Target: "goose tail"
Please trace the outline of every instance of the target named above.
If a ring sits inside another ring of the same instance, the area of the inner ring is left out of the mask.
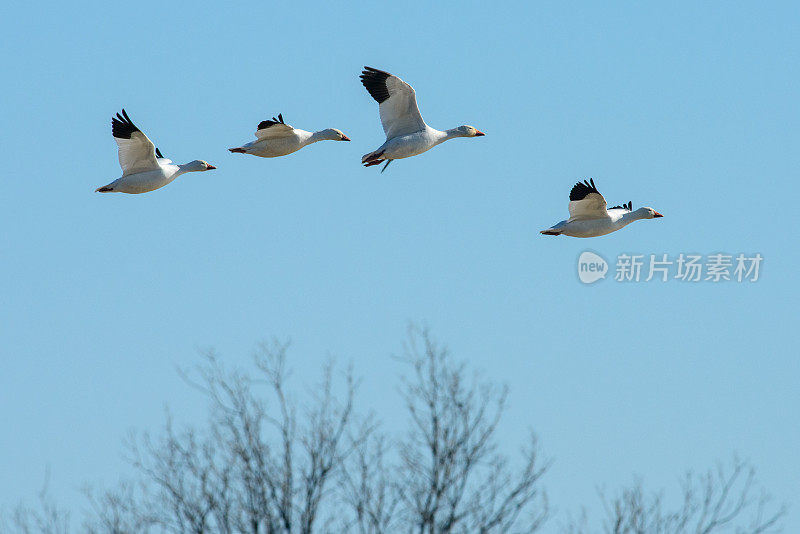
[[[543,230],[539,232],[543,235],[549,235],[556,236],[561,235],[562,231],[557,229],[551,228],[550,228]]]
[[[378,150],[367,154],[362,157],[362,162],[366,167],[379,164],[383,158],[384,151]]]

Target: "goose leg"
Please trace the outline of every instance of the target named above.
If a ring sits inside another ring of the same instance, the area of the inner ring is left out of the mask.
[[[366,168],[367,167],[374,165],[380,164],[382,160],[381,156],[384,154],[384,151],[380,151],[365,155],[362,159],[362,162]]]

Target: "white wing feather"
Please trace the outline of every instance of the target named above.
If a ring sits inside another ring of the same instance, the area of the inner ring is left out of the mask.
[[[255,136],[259,139],[287,137],[291,135],[294,130],[292,126],[284,124],[274,124],[266,128],[259,129],[255,132]]]
[[[379,105],[379,109],[382,125],[388,139],[424,130],[426,125],[422,117],[417,104],[415,92],[412,87],[397,76],[392,75],[385,81],[389,91],[390,97]]]
[[[609,217],[607,209],[607,204],[603,196],[598,193],[589,193],[586,197],[580,200],[570,201],[568,207],[570,215],[570,221],[592,219],[605,218]]]
[[[277,118],[274,117],[270,120],[265,120],[259,123],[257,130],[255,133],[256,139],[284,138],[293,135],[294,129],[291,125],[286,125],[281,114],[279,113]]]
[[[118,146],[118,156],[120,165],[123,171],[123,176],[131,174],[156,170],[160,168],[156,159],[155,148],[151,140],[137,127],[132,122],[124,109],[121,114],[117,113],[112,119],[112,134]]]
[[[427,126],[422,117],[417,104],[415,91],[410,85],[398,77],[387,72],[374,69],[366,66],[361,76],[362,83],[374,99],[379,102],[379,111],[382,124],[387,139],[389,139],[425,130]]]
[[[155,155],[155,146],[145,134],[140,131],[132,133],[130,139],[114,138],[118,145],[118,155],[120,165],[125,175],[154,170],[159,168]]]

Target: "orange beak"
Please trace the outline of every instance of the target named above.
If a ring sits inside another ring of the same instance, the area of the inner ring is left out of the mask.
[[[207,170],[212,170],[216,169],[216,167],[210,164],[207,164]]]
[[[347,135],[342,134],[342,139],[340,140],[345,141],[351,141],[351,139],[346,136]]]
[[[475,136],[485,136],[485,133],[484,133],[480,131],[476,130]]]
[[[658,212],[655,212],[654,217],[655,218],[659,218],[664,216]]]

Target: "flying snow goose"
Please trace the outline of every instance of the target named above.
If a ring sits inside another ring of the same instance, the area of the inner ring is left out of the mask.
[[[164,158],[148,137],[132,123],[124,108],[121,115],[117,113],[116,117],[112,118],[112,134],[118,145],[118,153],[119,161],[123,171],[122,177],[105,186],[98,188],[96,192],[108,193],[115,192],[134,194],[146,193],[160,188],[168,184],[182,174],[188,172],[212,170],[217,168],[202,160],[195,160],[186,164],[174,164],[171,160]]]
[[[387,72],[369,67],[365,67],[360,76],[361,82],[370,94],[379,104],[379,111],[382,125],[386,135],[386,142],[376,150],[362,157],[362,163],[367,167],[386,161],[382,173],[392,160],[405,158],[418,155],[447,140],[459,137],[469,137],[484,136],[484,133],[471,126],[466,125],[444,131],[435,130],[425,123],[418,108],[414,89],[400,78]]]
[[[276,118],[263,121],[259,124],[255,133],[257,140],[236,148],[230,148],[229,152],[248,154],[268,158],[288,155],[312,143],[323,140],[346,141],[351,141],[342,131],[334,128],[313,132],[297,129],[285,123],[281,114]]]
[[[608,208],[604,198],[596,188],[592,178],[590,181],[579,182],[571,189],[569,207],[570,218],[540,232],[545,235],[564,235],[581,238],[602,236],[618,230],[636,220],[658,218],[664,216],[649,207],[643,207],[633,211],[631,201],[624,205]]]

